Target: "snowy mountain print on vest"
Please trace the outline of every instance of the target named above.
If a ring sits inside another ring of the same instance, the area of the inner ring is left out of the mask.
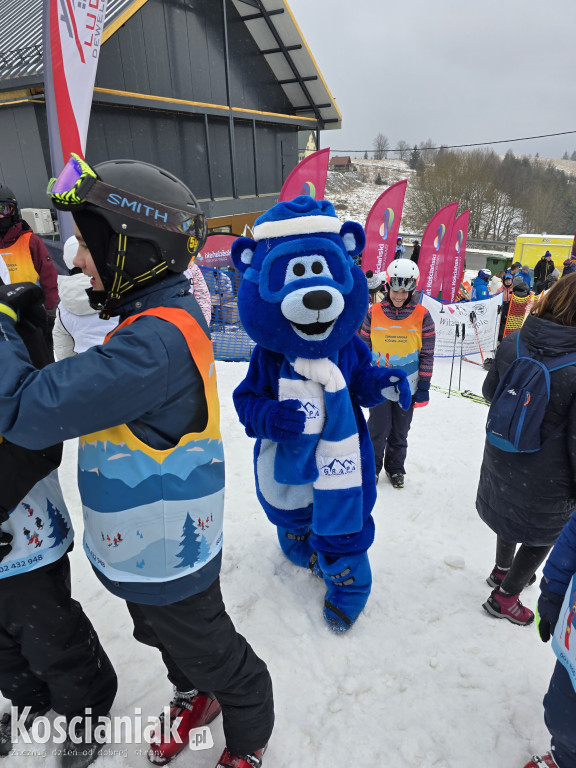
[[[199,569],[220,551],[222,544],[222,516],[224,492],[224,459],[221,439],[192,441],[176,447],[160,463],[144,443],[134,451],[125,443],[116,443],[109,439],[91,442],[83,438],[79,452],[79,485],[84,507],[85,535],[85,548],[92,561],[109,578],[124,581],[168,581]],[[207,509],[212,510],[210,516],[205,515]]]
[[[107,337],[144,315],[152,315],[175,324],[182,333],[203,380],[208,416],[203,432],[185,434],[174,447],[163,450],[154,449],[138,438],[125,423],[81,438],[78,452],[79,484],[85,521],[84,549],[94,565],[110,580],[164,582],[178,579],[198,570],[221,551],[224,496],[224,455],[220,431],[216,374],[211,342],[195,320],[183,310],[159,307],[129,318]]]
[[[12,551],[0,564],[0,579],[33,570],[56,561],[64,555],[72,542],[74,535],[72,524],[61,492],[57,470],[55,470],[38,483],[10,513],[9,520],[2,525],[2,530],[12,535]]]

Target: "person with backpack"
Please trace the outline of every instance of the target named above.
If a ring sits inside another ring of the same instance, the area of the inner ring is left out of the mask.
[[[483,396],[492,403],[487,420],[487,434],[475,506],[480,517],[497,535],[495,566],[486,581],[494,589],[482,607],[491,615],[519,625],[528,625],[534,620],[534,612],[522,605],[519,597],[525,586],[535,580],[535,572],[545,559],[567,521],[576,507],[576,332],[576,275],[571,275],[555,284],[533,309],[520,331],[506,336],[500,345],[483,386]]]

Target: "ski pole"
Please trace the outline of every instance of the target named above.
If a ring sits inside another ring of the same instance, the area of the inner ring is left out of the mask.
[[[470,314],[470,319],[472,324],[475,331],[476,336],[479,348],[481,359],[482,364],[484,364],[484,357],[480,341],[478,329],[476,323],[476,314],[473,310]]]
[[[455,324],[455,333],[453,351],[450,376],[448,392],[448,398],[450,398],[451,391],[452,377],[454,364],[456,344],[459,336],[459,324]]]
[[[466,324],[462,323],[461,346],[460,360],[459,367],[459,380],[458,389],[461,390],[461,374],[462,368],[463,352],[463,348],[465,336]]]
[[[495,357],[497,342],[498,333],[501,321],[501,317],[503,306],[504,305],[500,304],[497,309],[497,313],[493,343],[493,357]]]

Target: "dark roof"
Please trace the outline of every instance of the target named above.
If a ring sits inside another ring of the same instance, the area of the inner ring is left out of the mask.
[[[332,158],[331,157],[329,165],[333,166],[343,166],[351,164],[351,156],[336,156]]]
[[[0,81],[15,80],[8,85],[18,88],[17,79],[42,75],[43,70],[42,61],[42,0],[2,0],[2,11],[0,45]],[[115,22],[122,13],[133,4],[135,0],[108,0],[105,29]]]

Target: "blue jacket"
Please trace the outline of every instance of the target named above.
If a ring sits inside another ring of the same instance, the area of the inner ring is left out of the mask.
[[[547,582],[545,590],[561,595],[565,594],[576,571],[576,514],[573,514],[564,527],[546,562],[543,573],[544,577]]]
[[[470,300],[473,301],[479,300],[486,299],[490,298],[490,295],[488,286],[488,282],[480,277],[476,277],[473,282]]]
[[[151,447],[162,450],[173,446],[185,433],[202,431],[206,421],[207,409],[202,380],[181,332],[171,324],[154,317],[144,317],[117,332],[106,345],[93,347],[80,355],[64,359],[39,370],[30,363],[26,350],[8,316],[0,313],[0,367],[4,374],[0,378],[0,433],[10,441],[28,448],[36,449],[126,423],[137,437]],[[139,584],[111,582],[96,572],[109,590],[124,598],[138,603],[169,604],[206,589],[218,575],[221,558],[219,554],[205,566],[186,577],[163,583]],[[129,295],[114,312],[121,320],[150,308],[161,306],[183,308],[193,315],[204,330],[206,324],[197,302],[189,292],[189,283],[183,275],[173,275],[160,282]]]

